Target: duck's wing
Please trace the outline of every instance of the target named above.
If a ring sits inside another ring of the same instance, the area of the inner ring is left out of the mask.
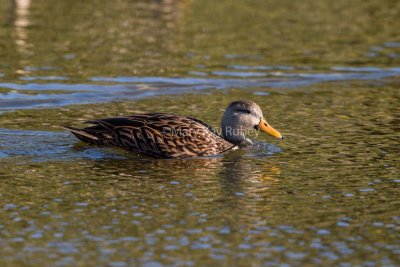
[[[124,117],[110,118],[91,121],[86,122],[95,125],[82,129],[63,126],[73,133],[81,140],[92,144],[117,146],[155,157],[165,157],[169,158],[184,157],[203,156],[219,154],[231,149],[235,146],[228,142],[217,134],[210,126],[198,120],[193,118],[169,114],[159,113],[154,113],[150,114],[143,114]]]

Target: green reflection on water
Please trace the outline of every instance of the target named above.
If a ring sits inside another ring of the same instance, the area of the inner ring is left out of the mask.
[[[10,262],[19,262],[13,257],[20,254],[22,262],[58,263],[68,255],[75,265],[90,261],[97,265],[105,262],[124,261],[140,264],[148,260],[168,264],[182,264],[186,260],[204,264],[246,265],[250,256],[254,266],[267,263],[311,264],[317,261],[324,265],[334,265],[340,262],[362,263],[367,260],[378,264],[398,262],[399,233],[400,221],[398,210],[398,118],[400,111],[397,106],[400,97],[395,79],[387,81],[386,85],[363,82],[322,84],[307,88],[280,90],[266,88],[253,90],[235,90],[171,97],[158,97],[140,101],[93,105],[70,106],[66,109],[50,109],[3,114],[1,124],[9,128],[16,119],[26,128],[49,130],[58,122],[71,122],[106,116],[115,116],[133,112],[164,111],[196,116],[217,127],[224,107],[233,99],[251,98],[263,107],[267,119],[288,137],[281,142],[263,135],[259,139],[274,143],[283,148],[283,152],[270,156],[252,156],[246,152],[236,151],[222,157],[184,160],[154,160],[127,154],[117,150],[113,152],[127,157],[127,159],[86,159],[33,163],[27,158],[3,160],[0,175],[2,179],[3,224],[4,259],[10,258]],[[253,91],[270,92],[268,96],[254,96]],[[86,146],[70,147],[72,155]],[[22,249],[33,250],[27,258]],[[63,138],[61,145],[71,141]],[[181,256],[188,253],[190,257]]]
[[[12,67],[0,68],[12,78],[16,75],[49,74],[70,76],[76,79],[94,76],[125,75],[171,75],[184,74],[203,65],[208,69],[218,69],[222,66],[245,63],[249,65],[305,65],[310,64],[314,66],[351,65],[398,66],[400,58],[398,47],[384,44],[399,42],[399,22],[400,4],[396,1],[321,1],[267,1],[263,0],[229,1],[121,1],[104,2],[92,1],[32,1],[26,10],[19,8],[7,9],[7,0],[2,0],[2,16],[0,32],[1,41],[0,60]],[[35,67],[52,66],[55,70],[26,70],[26,67]]]

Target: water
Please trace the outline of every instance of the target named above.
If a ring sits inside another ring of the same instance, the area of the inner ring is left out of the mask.
[[[0,262],[3,266],[354,266],[400,266],[400,178],[399,174],[400,108],[400,27],[398,17],[400,5],[392,1],[336,1],[331,3],[316,1],[169,1],[116,1],[104,3],[93,1],[14,1],[0,0]],[[286,136],[285,140],[276,140],[260,134],[257,138],[260,149],[236,151],[220,156],[178,160],[154,160],[116,149],[85,146],[60,128],[60,124],[79,125],[85,120],[136,113],[162,111],[194,116],[218,127],[224,109],[232,100],[249,98],[260,104],[268,121]]]

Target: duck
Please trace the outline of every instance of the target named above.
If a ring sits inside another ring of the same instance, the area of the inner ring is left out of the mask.
[[[68,130],[80,140],[86,143],[99,146],[112,146],[117,147],[140,154],[156,158],[183,158],[218,155],[236,149],[251,146],[254,142],[245,135],[252,131],[260,131],[282,140],[285,136],[268,124],[259,105],[250,100],[239,100],[230,103],[223,114],[221,121],[221,129],[218,131],[197,118],[165,113],[154,113],[138,114],[127,116],[92,120],[84,122],[92,125],[85,128],[78,128],[62,125],[64,129]]]

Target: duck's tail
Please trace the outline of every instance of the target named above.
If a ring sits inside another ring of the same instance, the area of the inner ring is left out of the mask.
[[[101,143],[98,137],[86,131],[86,129],[81,129],[64,125],[60,125],[62,128],[67,130],[71,132],[79,139],[84,142],[90,143],[93,144],[97,144]]]

